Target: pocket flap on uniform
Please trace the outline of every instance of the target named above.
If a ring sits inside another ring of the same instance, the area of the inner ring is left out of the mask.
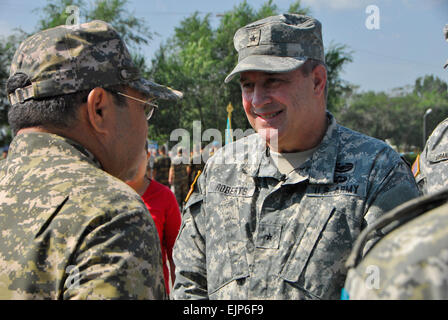
[[[299,237],[294,245],[294,249],[287,261],[281,275],[281,277],[287,281],[293,282],[297,282],[303,270],[307,264],[310,256],[318,241],[319,237],[331,216],[332,216],[336,209],[332,207],[332,210],[321,212],[319,214],[311,215],[303,230],[303,232]]]
[[[429,162],[434,163],[440,162],[448,160],[448,152],[438,152],[436,153],[432,153],[428,155],[428,158]]]

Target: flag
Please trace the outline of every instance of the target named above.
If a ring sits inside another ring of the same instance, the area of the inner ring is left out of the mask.
[[[233,107],[230,102],[227,108],[228,115],[227,119],[227,123],[225,133],[225,144],[227,144],[233,142],[233,134],[231,126],[231,114],[233,110]]]

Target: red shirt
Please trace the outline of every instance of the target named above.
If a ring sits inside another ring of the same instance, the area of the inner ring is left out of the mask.
[[[178,234],[181,223],[181,214],[175,196],[169,188],[152,179],[149,186],[146,190],[142,197],[155,223],[161,244],[161,250],[163,262],[163,269],[167,293],[169,294],[169,271],[167,263],[167,257],[172,257],[172,252],[174,244]]]

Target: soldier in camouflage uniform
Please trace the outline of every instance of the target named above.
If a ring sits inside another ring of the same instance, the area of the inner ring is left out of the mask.
[[[188,180],[188,184],[191,185],[198,174],[198,173],[203,171],[205,164],[205,163],[202,156],[203,150],[201,147],[199,151],[198,149],[195,153],[194,152],[190,158],[188,168],[187,166]]]
[[[169,177],[169,172],[171,165],[171,161],[170,157],[166,155],[166,150],[165,146],[161,146],[158,151],[159,155],[155,158],[154,162],[153,173],[153,179],[160,183],[164,184],[165,186],[170,187],[168,179]]]
[[[419,195],[418,189],[409,168],[393,150],[383,142],[340,126],[326,108],[326,73],[320,23],[311,17],[286,14],[260,20],[238,30],[233,41],[239,54],[239,63],[225,81],[240,73],[243,105],[249,121],[257,133],[241,139],[220,149],[208,161],[185,207],[180,234],[175,245],[176,280],[174,287],[174,299],[339,299],[346,275],[345,262],[358,235],[386,212],[398,205]]]
[[[387,214],[368,230],[364,231],[357,241],[346,267],[350,268],[343,292],[343,299],[448,299],[448,190],[446,180],[448,170],[446,152],[448,141],[446,134],[447,120],[445,120],[436,129],[429,139],[420,159],[420,172],[416,178],[426,195],[408,202]],[[374,234],[383,234],[384,238],[374,246],[362,260],[360,252],[366,252],[365,245],[366,241]],[[448,24],[444,29],[445,37],[448,41]]]
[[[421,191],[425,194],[436,192],[448,187],[448,117],[437,126],[429,138],[423,151],[416,160],[413,166],[414,175]],[[445,25],[444,32],[445,38],[448,42],[448,25]],[[448,68],[448,59],[444,66],[444,68]]]
[[[174,186],[174,193],[180,209],[182,209],[183,203],[187,195],[189,190],[188,177],[188,173],[187,169],[189,164],[189,159],[183,156],[183,149],[179,148],[176,156],[172,160],[169,175],[169,184]]]
[[[84,24],[52,28],[38,33],[25,40],[19,47],[13,59],[7,86],[7,91],[11,105],[7,116],[14,134],[9,155],[0,168],[0,224],[2,228],[2,241],[0,245],[0,299],[166,299],[157,230],[144,204],[136,193],[122,181],[135,174],[147,133],[147,119],[155,107],[146,100],[152,98],[178,98],[180,93],[141,78],[123,41],[111,26],[101,20]]]

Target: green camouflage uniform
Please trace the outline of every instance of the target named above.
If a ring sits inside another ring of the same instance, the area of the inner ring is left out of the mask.
[[[329,125],[325,137],[310,159],[288,175],[280,174],[259,136],[255,134],[239,140],[220,149],[208,161],[185,208],[181,230],[174,249],[174,258],[176,266],[176,277],[173,294],[176,299],[338,299],[343,286],[347,270],[344,265],[355,240],[362,230],[374,222],[385,213],[401,203],[418,196],[418,189],[409,168],[393,150],[384,143],[337,125],[333,117],[328,113]],[[372,238],[369,245],[377,239]]]
[[[448,186],[447,182],[448,174],[448,158],[447,154],[448,144],[448,119],[444,119],[436,128],[428,140],[420,158],[416,160],[416,179],[425,196],[412,200],[384,216],[377,224],[360,236],[346,265],[350,268],[342,296],[345,299],[448,299]],[[386,235],[368,253],[362,261],[359,252],[364,250],[364,243],[374,233]],[[444,29],[445,39],[448,40],[448,23]],[[448,60],[444,67],[448,67]]]
[[[160,155],[155,158],[154,163],[155,176],[154,179],[159,182],[169,187],[169,183],[168,181],[169,175],[169,171],[171,164],[171,160],[169,156],[164,155]]]
[[[430,194],[442,190],[448,186],[448,119],[444,119],[435,129],[429,138],[424,149],[420,155],[417,161],[419,161],[419,167],[415,178],[421,190],[424,194]]]
[[[2,228],[2,241],[0,245],[0,299],[164,299],[165,295],[160,245],[155,225],[140,197],[127,185],[102,170],[98,161],[82,145],[51,133],[19,133],[12,142],[8,158],[1,163],[0,182],[0,224]],[[179,99],[182,93],[141,78],[139,71],[120,36],[110,25],[102,21],[94,21],[78,25],[64,25],[38,32],[22,42],[14,55],[10,70],[10,77],[18,73],[25,74],[32,84],[17,89],[8,96],[12,108],[29,100],[64,95],[94,88],[121,85],[130,87],[148,96],[163,99]]]
[[[93,155],[77,143],[53,134],[32,133],[18,135],[12,142],[8,158],[3,163],[0,184],[0,224],[2,228],[2,241],[0,245],[0,299],[164,299],[165,293],[160,248],[156,228],[144,204],[136,193],[124,183],[103,171]]]
[[[174,191],[175,196],[180,208],[182,208],[183,203],[188,193],[189,189],[189,183],[187,171],[188,163],[185,163],[184,158],[177,156],[172,159],[171,165],[174,169],[173,179]]]

